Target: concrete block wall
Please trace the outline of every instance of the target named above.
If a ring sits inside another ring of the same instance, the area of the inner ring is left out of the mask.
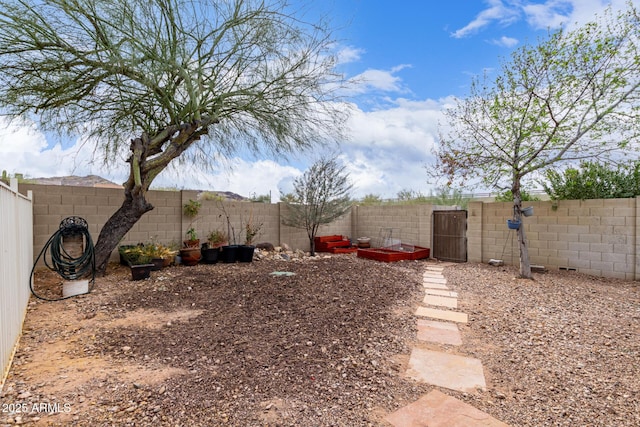
[[[524,202],[523,206],[533,206],[534,215],[523,219],[524,232],[528,241],[531,263],[544,266],[548,269],[566,269],[597,276],[637,280],[640,271],[636,254],[640,248],[636,219],[640,213],[640,198],[625,199],[605,199],[578,201],[558,201]],[[487,262],[491,259],[502,259],[505,263],[517,265],[520,261],[516,232],[507,229],[506,220],[512,217],[512,203],[489,203],[475,202],[469,204],[468,238],[469,262]]]
[[[431,247],[431,228],[433,207],[429,205],[408,205],[384,206],[354,206],[353,210],[354,214],[353,223],[354,237],[371,237],[373,245],[381,245],[380,240],[388,234],[387,230],[391,228],[391,235],[393,239],[399,239],[404,242],[423,247]]]
[[[250,220],[254,225],[263,224],[254,239],[254,243],[269,242],[277,246],[284,243],[295,249],[310,250],[306,230],[287,227],[281,224],[284,205],[244,202],[223,202],[212,200],[201,200],[202,206],[197,217],[193,219],[183,216],[183,205],[189,201],[197,199],[197,191],[149,191],[148,198],[155,208],[144,215],[122,239],[122,244],[134,244],[142,242],[156,241],[165,244],[174,243],[178,245],[185,239],[187,230],[193,225],[202,243],[206,240],[209,233],[217,229],[230,234],[230,242],[240,244],[245,243],[245,224]],[[34,258],[38,255],[51,236],[57,231],[62,220],[70,216],[79,216],[87,220],[92,240],[97,241],[102,226],[121,205],[123,200],[123,190],[93,187],[73,187],[20,184],[19,189],[24,195],[28,191],[33,191],[34,225],[34,234],[33,238]],[[351,212],[331,224],[320,228],[319,235],[328,234],[336,234],[351,236]],[[112,252],[112,260],[118,260],[117,249]]]
[[[568,269],[598,276],[640,280],[640,223],[636,220],[640,214],[640,198],[599,200],[524,202],[524,206],[534,206],[534,216],[524,218],[524,230],[527,237],[532,264],[544,265],[548,269]],[[122,205],[123,191],[119,189],[49,186],[22,184],[19,192],[32,191],[34,224],[33,242],[35,258],[52,234],[57,231],[61,220],[72,215],[83,216],[88,222],[92,237],[95,241],[103,224]],[[385,233],[380,230],[392,228],[392,237],[412,244],[430,248],[432,244],[432,210],[446,208],[428,205],[406,205],[402,206],[354,206],[348,214],[329,225],[321,227],[317,235],[339,234],[355,239],[369,236],[375,245]],[[202,242],[214,228],[227,232],[227,215],[235,232],[237,243],[244,243],[244,224],[249,220],[256,224],[264,224],[254,242],[268,242],[278,245],[285,243],[295,249],[310,250],[306,231],[281,224],[287,206],[280,204],[269,204],[242,202],[223,202],[203,200],[201,212],[193,223]],[[472,202],[468,205],[467,236],[468,260],[472,262],[487,262],[491,259],[502,259],[509,264],[519,264],[517,236],[506,227],[506,220],[512,217],[512,203]],[[192,221],[182,214],[182,206],[198,194],[194,191],[150,191],[148,198],[156,208],[144,216],[123,239],[122,244],[154,241],[181,244]],[[117,252],[113,251],[113,260],[117,259]]]

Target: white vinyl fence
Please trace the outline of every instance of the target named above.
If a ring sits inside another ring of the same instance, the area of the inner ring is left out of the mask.
[[[30,295],[29,279],[33,261],[33,221],[32,198],[31,191],[26,198],[18,192],[17,180],[12,180],[10,188],[0,181],[0,369],[2,373],[0,384],[1,391],[7,375],[13,355],[20,337]]]

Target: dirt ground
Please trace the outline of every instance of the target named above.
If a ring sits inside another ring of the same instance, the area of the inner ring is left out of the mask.
[[[411,346],[427,344],[415,342],[416,319],[413,313],[423,297],[422,273],[428,261],[381,263],[346,254],[295,261],[262,260],[248,264],[224,264],[172,267],[153,272],[150,280],[132,282],[127,268],[113,265],[90,294],[58,302],[31,301],[19,349],[0,398],[0,424],[103,426],[381,426],[385,415],[419,398],[435,387],[413,382],[404,375]],[[460,327],[464,341],[461,347],[429,345],[435,349],[479,358],[483,362],[488,390],[469,393],[445,391],[514,426],[633,426],[640,425],[640,300],[636,283],[590,278],[582,275],[550,273],[536,275],[536,281],[516,280],[514,269],[465,264],[445,268],[449,288],[459,292],[459,310],[470,314],[469,324]],[[43,291],[58,278],[46,272],[36,279]]]

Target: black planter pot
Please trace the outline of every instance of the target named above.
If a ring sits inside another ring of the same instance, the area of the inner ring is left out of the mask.
[[[162,258],[156,258],[152,259],[152,261],[153,266],[152,271],[157,271],[162,269],[164,265],[164,259]]]
[[[150,273],[155,264],[142,264],[140,265],[133,265],[129,268],[131,268],[132,280],[136,281],[145,279],[150,277]]]
[[[213,249],[209,248],[205,249],[202,249],[202,262],[206,264],[214,264],[218,262],[219,257],[220,253],[220,249],[218,248]]]
[[[221,252],[218,259],[224,263],[233,263],[238,261],[239,251],[239,245],[229,245],[221,247]]]
[[[240,245],[239,248],[238,261],[241,262],[252,262],[255,249],[255,246],[249,245]]]

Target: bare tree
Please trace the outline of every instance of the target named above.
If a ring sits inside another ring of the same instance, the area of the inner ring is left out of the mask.
[[[0,2],[0,108],[10,117],[29,117],[44,130],[70,135],[81,135],[96,144],[96,149],[108,162],[126,158],[131,172],[124,186],[124,203],[103,226],[96,245],[97,267],[104,272],[112,250],[143,214],[154,208],[145,198],[152,181],[175,159],[198,161],[205,166],[218,154],[229,155],[244,146],[254,152],[266,152],[276,155],[314,146],[324,141],[339,140],[346,114],[335,93],[342,83],[341,76],[334,72],[331,33],[326,23],[307,23],[292,14],[285,0],[262,1],[258,0],[40,0],[9,0]]]
[[[318,159],[302,176],[294,180],[294,191],[281,197],[281,201],[287,205],[287,212],[283,222],[287,225],[306,230],[309,239],[311,256],[315,256],[315,244],[314,239],[320,226],[329,224],[347,213],[352,205],[349,194],[353,186],[349,181],[349,175],[345,171],[345,167],[339,165],[336,157]]]
[[[627,9],[616,16],[609,10],[601,19],[571,31],[558,31],[536,46],[525,46],[514,52],[510,62],[504,64],[501,73],[492,84],[486,80],[474,80],[469,97],[458,101],[456,106],[446,112],[450,128],[442,137],[436,153],[439,171],[453,181],[473,182],[492,188],[512,191],[514,208],[513,219],[522,223],[522,182],[561,162],[592,158],[606,159],[637,154],[640,130],[640,55],[639,42],[640,17],[630,1]],[[521,225],[518,231],[520,254],[520,276],[531,279],[530,262],[524,229]]]

